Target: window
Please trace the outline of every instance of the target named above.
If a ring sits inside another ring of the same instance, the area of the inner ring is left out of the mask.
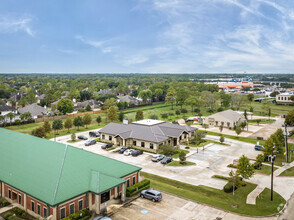
[[[18,195],[18,203],[21,204],[22,204],[22,199],[21,195]]]
[[[112,141],[112,136],[109,136],[109,141]]]
[[[221,122],[222,127],[224,124],[224,122]]]
[[[230,127],[230,122],[227,122],[227,127]]]
[[[133,146],[136,146],[137,145],[136,141],[133,141]]]
[[[216,126],[218,126],[218,121],[214,122],[216,123]]]
[[[155,148],[153,147],[153,143],[150,143],[150,149],[151,149]]]
[[[141,142],[141,147],[145,147],[145,142]]]
[[[47,209],[45,207],[43,211],[44,213],[44,217],[47,217]]]
[[[133,184],[132,182],[133,185],[136,184],[136,177],[134,175],[133,180]]]
[[[65,207],[61,209],[60,210],[60,215],[61,219],[64,218],[65,218]]]
[[[102,139],[105,139],[105,135],[102,135]]]
[[[128,178],[127,183],[127,189],[130,185],[130,180]]]
[[[37,207],[37,211],[38,215],[41,215],[41,207],[38,203]]]
[[[31,209],[34,213],[35,211],[35,204],[32,200],[31,205]]]
[[[101,195],[101,204],[109,200],[110,198],[110,191],[106,192],[102,194]]]
[[[78,203],[78,207],[79,205],[78,209],[79,207],[79,211],[83,209],[83,200],[80,200]]]
[[[74,203],[70,205],[70,215],[74,213]]]
[[[11,198],[11,191],[12,190],[8,189],[8,196],[10,200]]]

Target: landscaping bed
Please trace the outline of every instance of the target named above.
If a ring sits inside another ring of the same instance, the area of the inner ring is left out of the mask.
[[[0,208],[5,207],[11,204],[5,199],[0,197]]]
[[[77,139],[73,141],[72,140],[68,140],[67,143],[75,143],[81,141],[80,139]]]
[[[167,166],[191,166],[196,164],[193,162],[186,161],[182,163],[179,161],[173,161],[169,163],[168,162]]]
[[[222,190],[200,185],[198,186],[193,185],[162,177],[148,173],[142,172],[140,174],[151,181],[151,187],[156,189],[162,191],[182,197],[189,199],[231,212],[253,216],[267,216],[279,213],[278,212],[278,207],[281,207],[280,204],[285,204],[286,202],[278,193],[274,192],[274,200],[270,203],[270,190],[266,188],[260,195],[256,200],[256,205],[252,205],[246,204],[247,195],[256,188],[256,184],[246,183],[246,186],[238,188],[235,192],[235,196],[233,196],[233,193],[227,193]]]
[[[10,210],[5,212],[0,215],[1,216],[6,220],[23,220],[21,219],[28,220],[33,220],[37,219],[27,213],[23,210],[17,207],[15,207]]]

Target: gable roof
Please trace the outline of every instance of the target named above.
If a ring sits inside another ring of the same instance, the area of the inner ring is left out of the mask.
[[[74,197],[89,191],[99,194],[116,186],[125,182],[123,177],[140,170],[141,168],[112,159],[80,149],[70,146],[25,134],[20,133],[0,128],[0,180],[32,196],[49,205],[54,206]]]
[[[18,109],[19,113],[22,114],[26,112],[30,112],[32,116],[32,117],[42,115],[46,115],[51,113],[51,111],[35,103],[30,105],[29,105],[22,108]]]
[[[220,112],[217,113],[209,116],[206,118],[210,118],[219,117],[219,116],[224,118],[227,119],[234,121],[238,121],[241,117],[241,119],[245,119],[243,115],[230,109]]]
[[[0,105],[0,111],[16,111],[16,109],[10,106],[6,105]]]
[[[188,132],[196,130],[197,128],[187,126],[183,126],[170,123],[162,121],[159,121],[159,123],[153,124],[143,124],[136,122],[129,124],[110,123],[100,130],[99,132],[114,135],[118,135],[124,139],[134,138],[135,139],[153,142],[160,143],[167,140],[171,137],[178,137],[184,132]]]

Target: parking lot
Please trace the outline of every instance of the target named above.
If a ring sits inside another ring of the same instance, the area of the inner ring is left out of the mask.
[[[85,141],[84,140],[70,144],[71,145],[95,153],[131,164],[141,167],[143,171],[180,181],[196,185],[204,185],[220,189],[222,189],[227,182],[219,179],[211,178],[214,174],[223,175],[227,175],[230,170],[227,165],[233,162],[234,159],[238,159],[243,153],[250,158],[254,159],[259,152],[254,150],[254,145],[252,144],[237,142],[233,140],[228,140],[225,142],[231,146],[216,144],[208,144],[204,151],[200,148],[191,148],[188,156],[187,157],[187,161],[195,162],[196,165],[184,167],[174,167],[161,164],[160,162],[156,163],[151,161],[152,155],[154,154],[144,152],[143,154],[136,157],[123,155],[118,153],[113,150],[108,151],[101,149],[102,143],[98,142],[94,145],[88,146],[84,145]],[[68,145],[67,141],[70,140],[70,135],[59,137],[55,140]],[[76,134],[77,135],[85,135],[89,138],[89,131]],[[218,137],[212,136],[208,136],[207,138],[218,140]]]

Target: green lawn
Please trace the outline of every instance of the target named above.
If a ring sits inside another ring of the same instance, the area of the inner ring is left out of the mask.
[[[259,124],[267,124],[272,123],[277,120],[273,119],[269,119],[261,118],[263,119],[259,119],[261,120]],[[257,124],[257,119],[252,119],[254,120],[248,120],[248,123]]]
[[[288,169],[281,173],[280,176],[294,176],[294,167],[292,167]]]
[[[252,190],[256,188],[256,184],[247,183],[245,187],[241,187],[235,191],[235,196],[231,193],[226,193],[222,190],[200,185],[201,186],[197,186],[181,182],[170,179],[147,173],[141,171],[141,175],[146,178],[151,180],[151,187],[156,189],[162,191],[176,195],[186,198],[218,208],[232,212],[253,216],[266,216],[276,214],[278,213],[278,208],[280,204],[285,204],[286,202],[280,195],[274,192],[274,199],[271,203],[270,198],[270,190],[266,188],[256,200],[256,205],[250,205],[246,204],[246,200],[247,196]],[[238,207],[234,209],[233,205]]]
[[[188,166],[195,165],[195,163],[193,162],[185,161],[185,163],[183,164],[180,163],[180,161],[172,161],[172,162],[167,164],[167,166]]]
[[[180,150],[179,153],[177,153],[173,155],[172,154],[172,158],[176,158],[174,159],[179,158],[180,151],[184,151],[187,155],[189,152],[188,150]]]
[[[71,140],[66,141],[69,143],[75,143],[81,141],[80,139],[77,139],[73,141]]]
[[[268,107],[271,108],[271,112],[274,114],[285,114],[293,108],[293,106],[276,105],[275,103],[270,103],[269,102]],[[263,115],[259,113],[261,112],[268,113],[265,110],[265,105],[264,107],[263,103],[254,102],[250,102],[250,104],[245,108],[249,109],[251,105],[252,106],[254,110],[254,114],[259,115]],[[267,114],[266,115],[267,117]],[[249,117],[250,119],[250,116]]]
[[[283,166],[283,163],[287,162],[286,161],[286,157],[282,154],[277,154],[275,160],[274,165],[281,166]],[[293,154],[290,162],[294,161],[294,156]],[[272,163],[269,162],[264,162],[270,164]],[[290,156],[289,159],[290,161]]]
[[[257,173],[268,175],[271,175],[271,166],[263,165],[262,165],[260,170],[256,169],[254,170],[256,174]],[[274,167],[274,171],[278,169],[279,168]]]

